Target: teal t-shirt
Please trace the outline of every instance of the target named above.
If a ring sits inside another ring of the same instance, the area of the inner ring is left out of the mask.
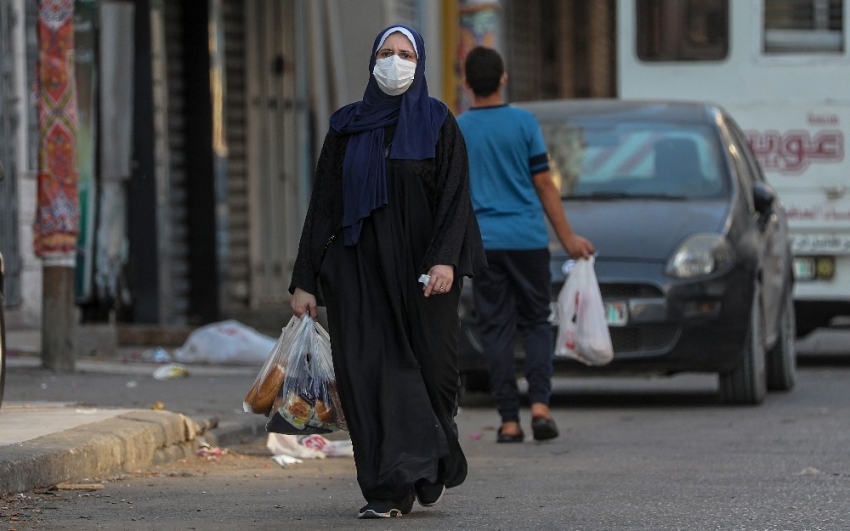
[[[509,105],[475,108],[461,114],[457,120],[465,139],[469,158],[471,199],[486,250],[522,250],[547,248],[549,244],[544,212],[531,177],[536,173],[548,170],[548,160],[544,139],[535,116],[529,112]]]

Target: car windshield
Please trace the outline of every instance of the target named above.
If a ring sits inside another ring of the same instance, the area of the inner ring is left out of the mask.
[[[728,196],[728,179],[716,136],[708,126],[659,123],[588,124],[572,122],[558,123],[541,123],[550,159],[550,171],[564,199],[609,199],[650,198],[676,200],[718,198]]]

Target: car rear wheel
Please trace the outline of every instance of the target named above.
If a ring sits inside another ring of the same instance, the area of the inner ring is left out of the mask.
[[[794,304],[793,297],[790,290],[786,293],[780,318],[778,336],[776,344],[767,355],[767,390],[772,391],[789,391],[794,387],[796,376],[796,361],[795,338],[796,329]]]
[[[763,334],[763,313],[761,309],[760,287],[757,283],[754,292],[747,339],[737,366],[733,371],[719,374],[719,389],[721,402],[728,404],[759,404],[763,401],[766,394],[766,359]]]

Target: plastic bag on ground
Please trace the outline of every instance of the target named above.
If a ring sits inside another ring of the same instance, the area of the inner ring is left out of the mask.
[[[182,347],[174,350],[174,360],[180,363],[200,363],[242,365],[261,365],[265,362],[270,351],[275,344],[275,339],[260,333],[254,329],[246,326],[235,320],[227,320],[201,327],[191,333]]]
[[[297,436],[299,443],[309,448],[321,451],[329,457],[353,457],[353,445],[351,439],[343,440],[330,440],[318,434],[303,436]]]
[[[321,450],[303,445],[299,441],[297,436],[293,435],[273,433],[269,433],[267,439],[266,446],[273,456],[278,456],[283,455],[299,459],[323,459],[327,455]]]
[[[587,259],[577,260],[558,296],[559,328],[554,355],[574,358],[588,365],[605,365],[613,359],[614,352],[598,282],[594,270],[594,256]]]
[[[323,433],[347,429],[337,389],[332,363],[330,339],[327,332],[307,314],[298,320],[293,330],[291,342],[288,346],[284,382],[272,408],[272,416],[266,426],[268,432],[301,435]]]

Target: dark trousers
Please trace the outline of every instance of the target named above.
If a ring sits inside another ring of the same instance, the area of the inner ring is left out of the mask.
[[[529,386],[528,393],[530,403],[549,403],[553,370],[553,328],[548,319],[550,312],[550,254],[548,249],[533,250],[509,250],[487,251],[488,268],[475,274],[473,285],[476,312],[478,317],[477,329],[489,367],[490,381],[493,399],[503,422],[519,421],[519,396],[516,376],[515,335],[518,328],[522,336],[525,353],[524,372]]]

